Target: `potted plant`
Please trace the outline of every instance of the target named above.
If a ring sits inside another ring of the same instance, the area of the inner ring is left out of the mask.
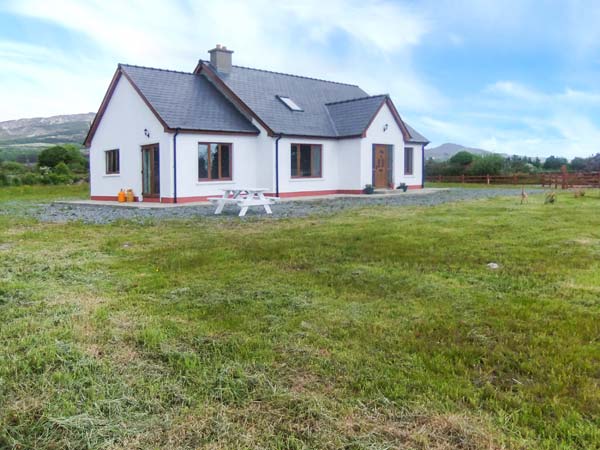
[[[373,194],[374,190],[374,187],[370,184],[366,184],[363,190],[364,195],[365,194]]]
[[[407,183],[400,183],[397,188],[398,189],[402,189],[403,192],[406,192],[408,188],[409,187],[405,184]]]

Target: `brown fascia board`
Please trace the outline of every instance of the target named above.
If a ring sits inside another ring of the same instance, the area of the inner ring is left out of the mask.
[[[128,74],[123,70],[120,64],[119,64],[98,111],[92,123],[84,142],[84,146],[89,148],[93,137],[108,105],[111,99],[117,84],[122,75],[128,80],[135,90],[163,127],[165,132],[175,132],[176,129],[169,127],[167,124],[148,100]],[[180,128],[181,132],[191,133],[208,134],[239,135],[257,135],[260,131],[252,132],[229,131],[223,130],[211,130],[189,129],[184,129]]]
[[[406,142],[411,141],[412,137],[409,132],[399,114],[393,102],[389,96],[387,96],[385,102],[390,109],[397,123],[401,129],[403,134],[404,139]]]
[[[194,74],[205,76],[219,91],[223,95],[241,112],[245,115],[256,119],[265,129],[268,135],[272,137],[277,134],[247,105],[238,97],[232,89],[227,86],[224,82],[215,72],[210,66],[202,61],[200,61],[194,71]]]
[[[121,69],[124,76],[130,82],[134,89],[142,99],[147,106],[152,112],[160,123],[163,125],[164,131],[174,131],[168,125],[162,118],[156,110],[151,104],[146,97],[127,73]]]
[[[122,73],[120,66],[119,65],[114,74],[108,89],[94,118],[89,129],[83,144],[87,148],[89,148],[91,144],[91,141],[98,127],[102,117],[113,94],[119,79]]]
[[[372,123],[381,110],[384,104],[388,106],[397,124],[400,128],[402,132],[403,136],[405,142],[409,142],[412,137],[409,132],[396,109],[390,97],[386,94],[383,99],[382,102],[375,113],[371,118],[365,129],[362,134],[363,139],[366,135],[366,134]]]
[[[287,138],[293,138],[316,139],[338,140],[356,138],[360,138],[363,136],[360,134],[351,135],[337,136],[328,136],[310,135],[292,134],[280,133],[276,133],[275,136],[279,136]]]
[[[256,135],[260,134],[260,130],[252,131],[238,131],[216,130],[210,130],[192,129],[178,128],[179,132],[183,133],[198,134],[204,134],[227,135]],[[170,129],[165,131],[173,132],[178,129]]]
[[[96,115],[84,142],[84,147],[90,147],[93,137],[111,99],[117,84],[121,76],[123,76],[127,79],[144,102],[163,126],[165,131],[172,131],[134,82],[122,68],[120,64],[119,64],[103,100],[97,114]]]

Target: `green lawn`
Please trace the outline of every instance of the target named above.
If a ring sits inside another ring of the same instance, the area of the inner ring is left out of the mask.
[[[555,205],[544,205],[542,196],[531,196],[529,205],[519,205],[515,197],[422,208],[373,208],[347,211],[334,216],[279,220],[227,220],[203,219],[139,224],[123,222],[111,225],[37,223],[11,208],[12,214],[1,214],[3,202],[17,200],[18,191],[0,193],[0,448],[47,449],[337,448],[354,449],[600,449],[600,200],[597,191],[579,199],[561,192]],[[27,200],[85,196],[83,187],[34,189],[24,195]],[[491,260],[502,265],[497,272],[486,267]]]

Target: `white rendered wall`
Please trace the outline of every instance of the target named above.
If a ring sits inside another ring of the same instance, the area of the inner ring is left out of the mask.
[[[343,190],[361,190],[365,187],[361,183],[361,139],[356,138],[352,139],[347,139],[336,141],[338,154],[338,189]]]
[[[142,189],[141,166],[141,146],[149,144],[159,143],[161,175],[161,196],[165,197],[171,196],[170,188],[171,182],[171,144],[170,135],[164,132],[163,127],[126,78],[121,76],[92,140],[90,148],[90,173],[91,195],[116,197],[120,189],[133,189],[136,196],[140,194]],[[105,150],[119,149],[120,157],[120,174],[106,174],[105,159]],[[149,131],[150,137],[145,137],[144,128]]]
[[[334,140],[325,140],[302,138],[287,138],[285,137],[279,140],[279,189],[280,193],[306,192],[309,191],[326,191],[339,189],[339,172],[338,143]],[[302,144],[318,144],[322,146],[321,159],[321,177],[315,178],[292,178],[291,173],[291,146],[293,143]]]
[[[388,106],[384,105],[375,118],[367,131],[366,136],[361,142],[361,186],[363,187],[367,184],[372,184],[372,149],[374,144],[392,145],[394,150],[393,161],[393,180],[395,187],[404,182],[408,185],[421,185],[422,157],[421,148],[421,144],[405,144],[401,129],[397,124]],[[410,147],[414,148],[413,164],[413,175],[404,175],[404,147]],[[384,132],[384,128],[387,123],[387,128]]]
[[[244,136],[197,134],[178,134],[177,141],[177,180],[178,188],[177,192],[178,198],[222,195],[222,189],[241,187],[257,187],[258,139],[253,135]],[[232,169],[231,174],[232,180],[199,181],[198,176],[198,145],[200,143],[226,143],[231,144],[232,153],[231,160]]]

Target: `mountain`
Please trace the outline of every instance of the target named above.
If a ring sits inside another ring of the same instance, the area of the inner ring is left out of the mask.
[[[82,144],[95,114],[93,113],[62,115],[49,117],[31,118],[22,119],[0,122],[0,148],[26,148],[41,147],[54,144],[65,143],[69,143]]]
[[[473,148],[469,148],[458,144],[450,143],[446,143],[437,147],[429,148],[425,148],[425,156],[427,159],[431,158],[442,161],[450,159],[453,155],[461,151],[467,151],[473,154],[482,155],[490,154],[494,153],[483,149]]]

